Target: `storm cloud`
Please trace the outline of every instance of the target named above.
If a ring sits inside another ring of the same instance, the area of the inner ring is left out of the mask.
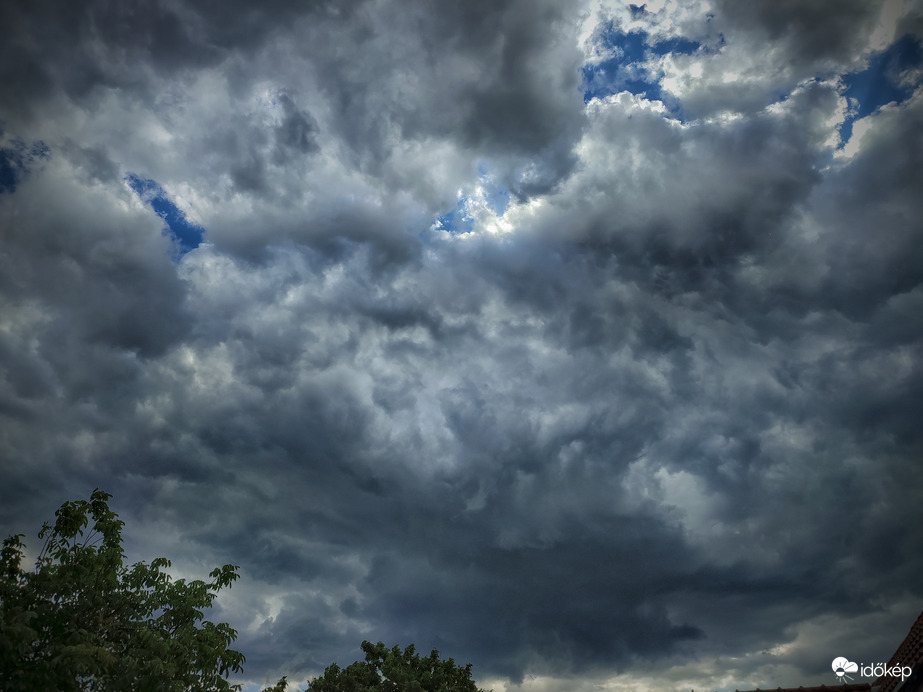
[[[178,576],[201,576],[217,564],[239,564],[243,579],[220,599],[217,615],[239,630],[247,690],[287,675],[303,683],[332,662],[350,664],[364,638],[470,660],[479,685],[497,690],[726,690],[831,683],[830,659],[887,661],[923,607],[923,320],[923,91],[923,10],[913,2],[500,2],[84,2],[3,4],[0,19],[0,530],[31,536],[62,502],[105,488],[126,525],[126,551],[134,560],[168,556]]]

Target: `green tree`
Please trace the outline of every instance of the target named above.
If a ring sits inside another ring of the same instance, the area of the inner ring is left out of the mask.
[[[283,676],[274,686],[265,688],[261,692],[286,692],[288,684],[287,683],[287,676]]]
[[[365,661],[358,661],[342,669],[335,664],[328,667],[322,676],[311,681],[306,692],[483,692],[475,684],[471,677],[471,663],[463,667],[456,664],[453,659],[440,660],[438,651],[434,648],[428,657],[422,657],[416,653],[413,643],[403,650],[396,646],[388,650],[382,642],[375,644],[365,641],[361,645],[365,655]]]
[[[124,524],[108,506],[110,495],[96,489],[88,501],[67,502],[57,511],[54,526],[44,525],[38,537],[46,540],[33,571],[22,571],[24,547],[21,533],[5,539],[0,557],[0,690],[40,690],[112,692],[213,692],[241,689],[226,680],[230,672],[241,672],[245,656],[229,647],[238,634],[226,623],[217,624],[204,620],[203,610],[211,606],[219,590],[229,586],[238,578],[237,567],[230,564],[210,572],[210,581],[173,579],[163,570],[171,565],[164,557],[126,567],[120,532]]]

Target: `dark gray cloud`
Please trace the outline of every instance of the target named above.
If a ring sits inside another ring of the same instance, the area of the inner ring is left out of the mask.
[[[920,65],[908,64],[901,99],[863,110],[847,99],[844,75],[857,74],[919,24],[918,11],[895,4],[649,4],[643,12],[619,4],[411,2],[230,5],[206,2],[3,6],[0,28],[0,109],[0,529],[32,533],[60,503],[101,487],[113,493],[132,559],[170,556],[178,576],[200,576],[217,564],[240,563],[243,577],[215,613],[240,630],[249,686],[288,676],[300,680],[358,657],[362,638],[432,648],[473,665],[479,682],[496,690],[723,689],[829,683],[829,659],[886,660],[921,608],[921,380]],[[592,94],[583,77],[616,54],[606,32],[645,32],[634,68],[658,87]],[[130,180],[153,181],[164,204],[205,230],[202,245],[172,257],[169,219],[136,195]]]
[[[833,4],[800,2],[784,0],[780,2],[759,1],[745,5],[723,1],[716,3],[715,13],[736,30],[752,32],[777,50],[784,52],[790,64],[804,64],[815,70],[818,63],[830,62],[838,66],[854,61],[866,48],[868,37],[886,6],[885,2],[865,2],[858,0]]]

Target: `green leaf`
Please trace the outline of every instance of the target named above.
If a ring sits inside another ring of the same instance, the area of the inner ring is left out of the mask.
[[[33,572],[21,570],[25,546],[20,535],[7,537],[0,553],[0,670],[7,671],[4,689],[114,692],[124,690],[178,691],[240,689],[226,680],[227,674],[243,672],[244,655],[230,648],[238,633],[226,623],[203,622],[204,610],[211,606],[219,590],[229,586],[238,578],[236,565],[226,565],[211,572],[211,581],[173,581],[163,570],[172,564],[165,558],[156,558],[149,564],[124,565],[121,532],[124,524],[108,506],[110,495],[96,488],[88,500],[65,502],[57,512],[54,525],[44,524],[38,536],[45,542]]]

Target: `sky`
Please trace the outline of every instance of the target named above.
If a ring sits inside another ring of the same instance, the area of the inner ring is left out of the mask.
[[[330,664],[357,661],[362,640],[438,651],[472,667],[477,684],[498,692],[674,692],[836,684],[831,659],[887,662],[923,606],[923,3],[898,0],[655,0],[639,6],[611,0],[349,0],[343,1],[82,0],[0,4],[0,534],[23,533],[34,551],[37,531],[61,503],[104,489],[125,525],[125,550],[131,561],[168,557],[176,578],[203,578],[217,565],[239,564],[241,577],[210,616],[235,626],[247,664],[236,680],[252,691],[285,675],[302,686]]]

